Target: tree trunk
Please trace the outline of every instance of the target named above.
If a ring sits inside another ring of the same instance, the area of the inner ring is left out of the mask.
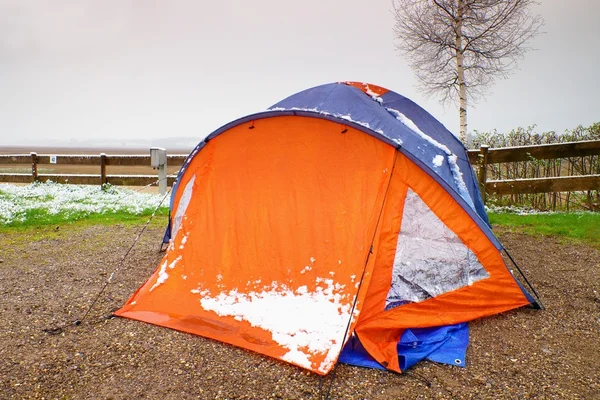
[[[457,82],[459,89],[459,111],[460,133],[459,138],[463,144],[467,145],[467,97],[465,79],[465,75],[463,65],[463,56],[464,50],[462,46],[462,24],[464,12],[464,0],[458,0],[458,10],[455,23],[455,38],[457,70]]]

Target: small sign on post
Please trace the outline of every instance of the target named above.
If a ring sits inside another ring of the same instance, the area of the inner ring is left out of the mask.
[[[158,184],[160,194],[165,194],[167,189],[167,158],[166,149],[157,147],[150,148],[151,165],[153,169],[158,169]]]
[[[50,164],[57,164],[57,156],[55,155],[50,155],[49,160]]]

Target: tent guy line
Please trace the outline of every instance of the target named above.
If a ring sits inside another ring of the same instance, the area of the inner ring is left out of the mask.
[[[88,315],[113,279],[116,274],[120,269],[131,252],[140,239],[142,235],[162,205],[162,204],[170,194],[171,190],[169,190],[163,197],[152,213],[149,218],[140,230],[130,246],[124,254],[117,265],[103,285],[88,307],[82,318],[76,320],[70,323],[68,323],[52,328],[44,328],[42,331],[48,334],[54,335],[62,333],[66,327],[81,325],[83,321],[85,321]],[[113,318],[114,316],[113,312],[103,319]],[[140,191],[156,183],[154,182],[140,189]]]

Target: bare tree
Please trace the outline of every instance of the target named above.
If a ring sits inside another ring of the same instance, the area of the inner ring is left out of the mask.
[[[466,145],[467,123],[467,96],[475,100],[481,97],[498,77],[505,78],[516,66],[516,61],[531,49],[525,46],[526,42],[540,33],[540,29],[544,22],[541,16],[530,12],[531,6],[539,3],[534,0],[392,0],[395,19],[394,33],[398,40],[397,49],[408,57],[409,64],[414,71],[424,92],[430,95],[441,95],[441,102],[454,102],[458,99],[460,122],[460,138]]]

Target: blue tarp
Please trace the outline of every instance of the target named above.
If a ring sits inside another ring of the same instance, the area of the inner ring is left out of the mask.
[[[427,359],[435,362],[463,367],[465,366],[466,351],[469,340],[469,330],[467,322],[461,324],[430,328],[408,329],[404,332],[397,346],[400,367],[403,372],[420,361]],[[342,351],[338,360],[339,362],[357,366],[380,369],[386,369],[382,365],[375,361],[366,351],[356,336],[352,336]]]

